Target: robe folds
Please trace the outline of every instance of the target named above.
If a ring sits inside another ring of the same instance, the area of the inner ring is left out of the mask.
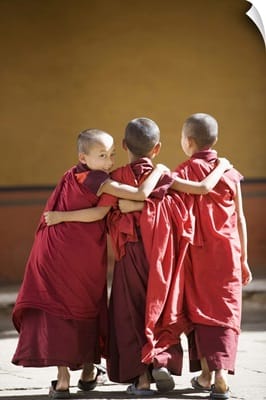
[[[232,168],[225,173],[212,191],[206,195],[181,195],[188,209],[193,229],[193,237],[184,260],[185,280],[185,305],[188,318],[194,325],[199,357],[205,356],[210,367],[216,357],[217,363],[215,369],[224,368],[232,371],[234,367],[237,340],[236,336],[240,333],[242,291],[241,268],[241,252],[240,241],[237,226],[237,217],[234,199],[236,192],[236,186],[242,178],[238,171]],[[181,178],[199,181],[208,175],[215,166],[218,154],[213,150],[205,150],[195,154],[188,160],[177,167],[176,171]],[[211,354],[208,360],[206,347],[207,343],[204,337],[212,337],[212,349],[216,348],[216,355]],[[224,359],[228,358],[225,365],[219,357],[222,353],[226,354]]]
[[[178,194],[174,192],[170,192],[159,201],[153,198],[146,202],[146,206],[142,212],[140,220],[140,224],[145,251],[148,256],[150,268],[147,288],[146,303],[145,331],[147,341],[142,350],[142,361],[148,364],[152,362],[155,357],[178,342],[181,334],[190,332],[192,328],[190,323],[185,315],[183,302],[184,292],[184,273],[183,262],[192,233],[192,229],[187,210],[184,205]]]
[[[27,263],[23,280],[13,311],[13,324],[22,335],[13,362],[21,365],[30,366],[67,365],[74,368],[78,368],[81,362],[94,362],[87,354],[98,354],[97,360],[106,340],[107,315],[106,288],[107,254],[106,231],[105,220],[89,223],[72,222],[59,224],[47,227],[42,216],[35,235],[31,252]],[[102,171],[91,171],[81,164],[66,172],[48,200],[44,210],[56,210],[65,211],[97,206],[98,201],[97,192],[100,186],[110,176]],[[26,354],[24,350],[26,337],[39,337],[34,350]],[[57,348],[61,348],[61,354],[54,354]],[[93,348],[99,346],[101,350],[97,349],[89,350],[90,344]],[[67,339],[78,342],[73,345]],[[79,349],[79,339],[82,343]],[[80,354],[83,349],[86,354]],[[30,361],[31,356],[34,361]]]
[[[148,364],[153,363],[159,367],[158,363],[167,367],[179,376],[182,365],[179,334],[190,329],[189,325],[182,311],[183,275],[182,262],[188,242],[192,233],[187,211],[180,197],[175,193],[167,194],[174,178],[169,174],[165,174],[159,181],[141,213],[137,212],[122,214],[117,207],[117,200],[107,195],[102,195],[99,205],[113,205],[113,211],[108,214],[107,223],[116,258],[110,303],[110,348],[109,375],[111,380],[119,382],[130,382],[143,373]],[[129,165],[118,169],[112,173],[112,178],[120,182],[138,186],[153,168],[150,159],[143,158]]]

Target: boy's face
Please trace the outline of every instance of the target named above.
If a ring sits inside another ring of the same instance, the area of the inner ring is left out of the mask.
[[[102,137],[101,136],[100,140],[91,146],[88,154],[82,153],[79,154],[79,158],[80,162],[87,165],[89,169],[94,170],[101,170],[108,173],[110,172],[114,164],[115,149],[113,139],[110,135],[106,135]]]

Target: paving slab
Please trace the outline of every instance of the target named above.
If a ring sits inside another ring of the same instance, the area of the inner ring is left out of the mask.
[[[229,376],[230,398],[236,400],[266,400],[266,280],[259,280],[243,292],[243,321],[236,363],[236,375]],[[48,393],[51,380],[56,378],[57,371],[56,367],[42,368],[25,368],[12,365],[11,360],[17,344],[18,336],[12,325],[11,313],[18,289],[18,286],[11,288],[0,288],[0,400],[41,400],[48,399]],[[87,393],[80,392],[76,386],[81,371],[73,371],[71,375],[71,399],[79,400],[88,399],[107,399],[111,400],[122,399],[143,398],[126,394],[126,385],[117,384],[109,381],[99,385],[92,391]],[[184,349],[184,365],[182,377],[174,377],[176,385],[173,391],[165,395],[157,394],[149,398],[159,400],[167,399],[188,400],[209,399],[208,393],[195,392],[190,385],[190,381],[193,376],[188,370],[188,359],[186,338],[182,336],[182,341]],[[154,383],[151,388],[155,389]]]

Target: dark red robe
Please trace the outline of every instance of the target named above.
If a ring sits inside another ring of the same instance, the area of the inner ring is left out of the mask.
[[[16,328],[20,333],[18,346],[12,362],[16,364],[27,366],[39,366],[64,365],[74,369],[81,367],[84,362],[100,362],[101,350],[106,334],[106,280],[107,260],[105,220],[89,223],[70,222],[47,227],[42,217],[35,236],[34,243],[27,264],[24,277],[13,312],[13,321]],[[90,171],[80,164],[66,172],[47,202],[44,210],[73,210],[96,206],[99,199],[96,194],[101,184],[109,177],[106,173],[99,171]]]
[[[166,366],[175,374],[181,374],[182,356],[179,335],[189,327],[182,312],[182,305],[177,302],[183,289],[183,278],[180,266],[191,232],[187,213],[183,203],[177,194],[165,195],[173,181],[171,175],[165,175],[159,182],[142,212],[123,214],[116,208],[117,199],[103,194],[100,201],[100,205],[113,205],[114,209],[108,216],[108,228],[113,244],[116,258],[109,311],[110,317],[110,359],[108,363],[108,370],[111,381],[120,382],[131,382],[144,372],[148,365],[153,363],[155,367]],[[138,186],[153,168],[150,160],[144,158],[124,167],[120,168],[112,173],[112,179],[132,185]]]
[[[236,336],[240,332],[242,284],[241,280],[240,243],[237,226],[237,218],[234,199],[236,192],[236,184],[243,178],[234,168],[225,173],[214,189],[208,195],[182,195],[184,201],[190,214],[194,232],[193,243],[189,245],[188,252],[185,258],[185,301],[187,315],[194,325],[199,357],[205,356],[211,369],[223,368],[233,371],[235,359],[237,340]],[[193,155],[190,159],[179,166],[176,170],[181,178],[200,181],[209,174],[214,167],[217,156],[216,151],[206,150]],[[216,340],[216,351],[214,355],[215,341]]]

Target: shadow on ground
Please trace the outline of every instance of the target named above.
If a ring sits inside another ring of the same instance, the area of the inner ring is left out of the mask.
[[[142,398],[135,395],[128,395],[122,391],[109,391],[94,390],[94,391],[87,393],[82,392],[72,393],[70,399],[76,400],[91,399],[106,399],[110,400],[119,399],[123,399]],[[209,399],[209,393],[195,395],[195,390],[190,388],[186,388],[184,389],[175,390],[170,393],[162,394],[156,394],[147,398],[152,399],[167,399],[188,400],[190,399],[189,394],[193,394],[193,400],[200,400]],[[19,400],[42,400],[47,399],[47,395],[32,394],[32,395],[19,396]],[[1,400],[14,400],[15,392],[14,395],[2,397],[1,396]]]

